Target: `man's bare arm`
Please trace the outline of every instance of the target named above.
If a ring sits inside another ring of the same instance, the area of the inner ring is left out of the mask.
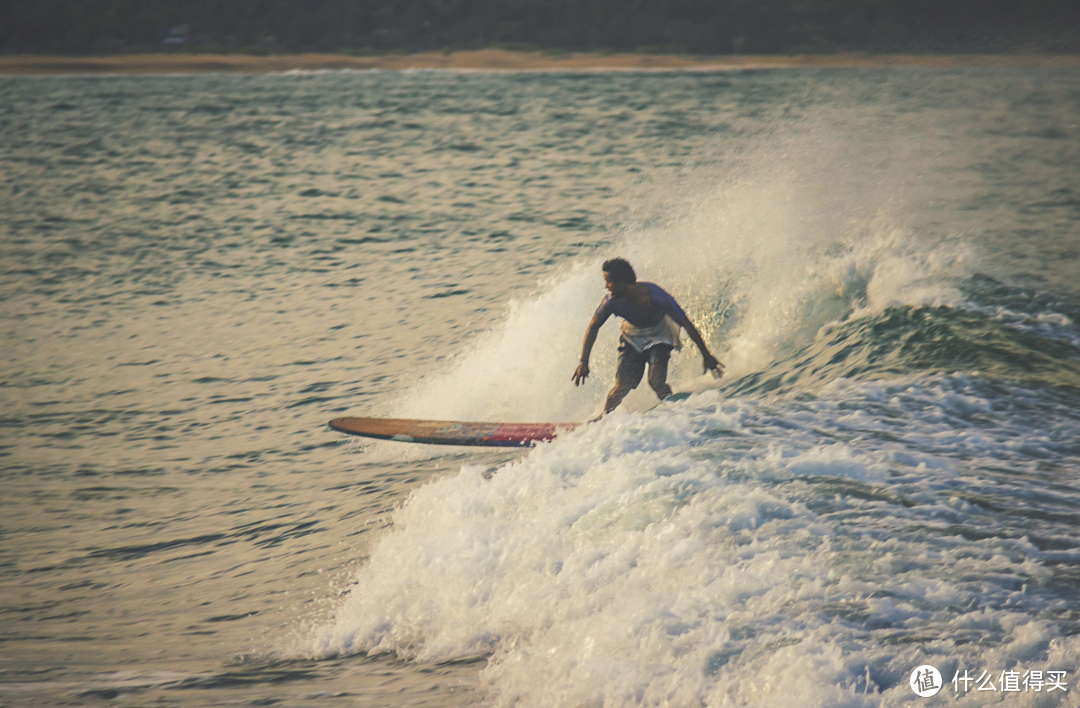
[[[577,385],[581,385],[589,375],[589,367],[588,363],[600,326],[595,315],[590,322],[585,338],[581,358],[579,364],[572,377],[572,381]]]
[[[704,371],[715,370],[722,375],[724,369],[724,365],[712,355],[694,324],[687,318],[680,324],[687,332],[691,339],[697,346],[703,357],[703,361]]]

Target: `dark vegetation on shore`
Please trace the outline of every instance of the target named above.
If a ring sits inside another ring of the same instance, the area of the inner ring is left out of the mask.
[[[513,50],[600,51],[688,54],[879,52],[1028,52],[1071,53],[1080,51],[1080,1],[1065,0],[92,0],[0,0],[0,53],[98,54],[155,51],[264,54],[314,51],[371,54],[438,50],[449,51],[494,47]]]

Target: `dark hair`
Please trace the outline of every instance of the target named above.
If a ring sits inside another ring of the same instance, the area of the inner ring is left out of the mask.
[[[636,274],[629,262],[622,258],[614,258],[604,262],[602,266],[602,271],[609,274],[609,279],[613,282],[631,283],[636,283]]]

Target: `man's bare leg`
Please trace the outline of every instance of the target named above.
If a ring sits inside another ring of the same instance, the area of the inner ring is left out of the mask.
[[[666,381],[669,359],[671,348],[659,345],[648,350],[649,369],[648,380],[649,384],[661,401],[673,394],[672,390]]]

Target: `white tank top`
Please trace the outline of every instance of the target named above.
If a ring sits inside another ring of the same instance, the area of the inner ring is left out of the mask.
[[[666,315],[656,326],[645,328],[636,327],[626,320],[622,321],[621,330],[622,337],[638,352],[644,352],[651,347],[660,344],[668,344],[677,350],[681,349],[680,330],[681,328],[670,316]]]

